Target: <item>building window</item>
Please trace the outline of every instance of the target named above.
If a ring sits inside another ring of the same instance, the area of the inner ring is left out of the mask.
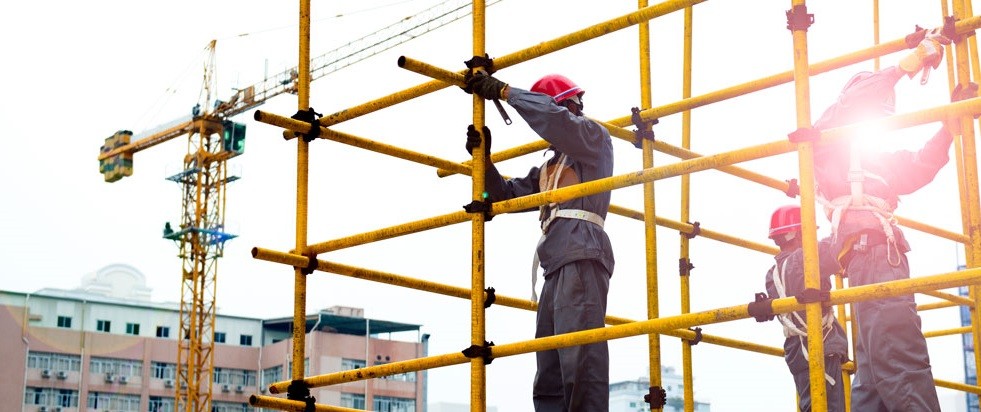
[[[97,320],[97,328],[96,326],[97,331],[109,333],[110,331],[110,321],[106,320]]]
[[[174,398],[165,397],[149,396],[149,405],[148,412],[173,412],[175,406],[174,402]]]
[[[350,370],[362,368],[366,366],[365,360],[351,359],[343,358],[341,362],[341,369],[342,371],[346,370]]]
[[[132,377],[138,377],[142,376],[142,361],[137,361],[120,359],[106,358],[101,358],[93,357],[90,361],[90,373],[97,373],[109,375],[114,375]]]
[[[263,370],[262,381],[263,386],[267,386],[273,383],[277,382],[281,380],[283,376],[283,367],[284,366],[280,365],[269,368]]]
[[[163,326],[158,326],[156,329],[156,337],[163,338],[168,338],[169,336],[169,327]]]
[[[213,375],[213,382],[217,384],[224,384],[236,386],[256,386],[256,372],[249,370],[225,368],[214,368]]]
[[[135,335],[139,335],[140,333],[140,324],[128,323],[126,325],[126,333],[128,334]]]
[[[374,396],[374,405],[373,410],[380,412],[415,412],[415,400],[411,398],[390,397],[384,396]]]
[[[303,369],[304,369],[303,375],[305,376],[309,375],[309,358],[305,358],[304,361],[304,365]],[[292,360],[289,360],[287,370],[289,374],[292,374],[293,368],[292,364]]]
[[[226,341],[226,334],[223,332],[215,332],[214,335],[214,342],[217,343],[225,343]]]
[[[58,316],[57,321],[57,327],[62,328],[71,328],[72,318],[67,316]]]
[[[87,400],[87,405],[89,409],[108,410],[127,412],[139,412],[140,395],[133,395],[98,392],[89,392]]]
[[[214,401],[216,402],[212,402],[212,412],[246,412],[251,410],[248,404],[242,403],[237,403]]]
[[[157,379],[174,379],[176,374],[176,364],[170,363],[155,362],[151,362],[151,377]]]
[[[340,406],[343,407],[365,410],[365,397],[363,394],[341,393]]]
[[[78,392],[74,390],[47,388],[27,387],[25,390],[24,404],[29,405],[51,406],[71,408],[78,406]]]
[[[70,355],[39,352],[30,352],[28,358],[27,367],[33,369],[48,369],[54,371],[81,371],[81,359],[79,355]]]
[[[252,344],[252,336],[250,335],[240,335],[240,345],[245,346],[251,346]]]
[[[416,372],[407,372],[403,373],[381,377],[381,379],[388,380],[410,382],[416,382]],[[384,365],[390,362],[383,362],[377,361],[373,364],[378,365]]]

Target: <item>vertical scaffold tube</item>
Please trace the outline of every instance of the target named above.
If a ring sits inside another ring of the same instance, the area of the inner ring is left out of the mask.
[[[846,358],[852,359],[855,352],[854,346],[856,339],[857,333],[856,329],[849,330],[849,324],[854,325],[854,322],[849,322],[846,312],[846,307],[850,308],[853,306],[846,304],[840,304],[836,306],[837,314],[837,320],[845,331],[850,331],[851,334],[849,342],[852,342],[852,354]],[[850,412],[851,392],[851,373],[843,368],[841,376],[844,391],[844,398],[845,412]],[[840,272],[835,275],[835,289],[839,290],[844,288],[844,278]]]
[[[484,228],[485,218],[482,213],[472,213],[472,270],[471,293],[471,344],[480,347],[485,345],[484,277],[485,265],[485,235]],[[485,147],[487,140],[483,134],[484,120],[484,100],[474,92],[473,97],[473,125],[482,135],[481,144],[473,150],[472,171],[472,200],[477,201],[490,201],[484,197],[485,181]],[[471,358],[471,412],[482,412],[486,411],[486,366],[482,357]],[[485,52],[485,1],[475,0],[472,4],[473,9],[472,16],[473,56],[483,56]]]
[[[974,122],[968,117],[962,117],[961,122],[961,147],[963,182],[961,200],[967,202],[961,207],[962,219],[967,221],[965,234],[969,235],[970,243],[965,249],[966,266],[971,269],[981,264],[981,213],[978,208],[981,201],[978,191],[978,177]],[[971,65],[974,70],[974,79],[978,76],[978,59],[976,45],[976,37],[964,35],[955,45],[956,55],[955,67],[957,74],[957,83],[967,85],[972,81]],[[981,345],[981,314],[978,310],[981,299],[981,293],[978,289],[978,285],[969,286],[970,294],[976,305],[972,313],[973,341],[975,349]],[[955,19],[963,19],[968,17],[972,7],[969,1],[953,0],[953,14]],[[975,350],[975,367],[981,367],[981,352]]]
[[[305,338],[306,326],[305,316],[306,298],[306,275],[297,267],[294,271],[294,302],[292,364],[290,375],[293,380],[304,379]],[[307,240],[308,173],[309,159],[308,155],[309,143],[302,139],[297,139],[297,154],[295,248],[299,251],[305,251]],[[300,0],[299,25],[298,102],[298,110],[306,110],[309,106],[309,95],[310,73],[309,65],[310,47],[310,0]]]
[[[647,307],[648,319],[654,319],[659,317],[659,295],[657,277],[657,249],[655,215],[656,217],[654,181],[643,184],[645,240],[645,250],[647,285]],[[650,39],[649,22],[638,23],[639,37],[640,97],[642,110],[650,109],[652,102],[651,96]],[[650,387],[661,387],[661,347],[659,334],[649,334],[648,338],[649,344],[649,365]],[[642,137],[642,163],[644,169],[653,168],[653,141]],[[652,410],[660,410],[664,407],[652,398],[649,402]],[[638,0],[638,9],[647,7],[647,0]]]
[[[682,87],[683,99],[691,98],[692,46],[693,24],[693,7],[687,7],[684,12],[684,18]],[[690,240],[686,233],[680,233],[680,253],[679,268],[680,272],[681,314],[690,313],[690,273],[691,269],[689,252]],[[690,341],[681,340],[682,352],[683,384],[684,392],[683,397],[684,412],[694,412],[694,404],[692,368],[692,353]],[[690,221],[690,175],[686,174],[681,177],[680,221],[686,223]],[[691,111],[687,110],[682,113],[682,149],[691,150]]]
[[[820,289],[820,278],[817,255],[813,158],[813,142],[803,141],[798,144],[802,231],[804,256],[805,288]],[[808,359],[809,359],[810,388],[812,411],[819,412],[827,412],[823,340],[821,317],[821,302],[814,302],[806,305]],[[788,24],[791,29],[793,40],[797,124],[798,128],[811,128],[806,23]],[[807,18],[805,0],[792,0],[792,8],[787,18],[793,20],[793,15],[797,15],[799,21]]]

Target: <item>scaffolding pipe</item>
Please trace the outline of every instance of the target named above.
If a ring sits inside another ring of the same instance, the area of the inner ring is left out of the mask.
[[[955,335],[970,333],[972,332],[972,326],[964,326],[960,327],[940,330],[933,331],[923,332],[924,337],[927,338]]]
[[[691,313],[690,280],[691,270],[695,268],[690,259],[690,240],[691,232],[681,231],[679,236],[680,308],[681,314]],[[691,98],[692,75],[693,8],[688,6],[684,11],[683,48],[682,77],[682,99]],[[683,408],[685,412],[694,412],[695,407],[692,359],[692,346],[690,341],[683,341],[681,345],[682,349]],[[680,212],[680,221],[685,222],[690,222],[690,191],[691,175],[681,175]],[[687,151],[691,149],[691,111],[682,111],[682,125],[681,148]]]
[[[443,284],[381,271],[347,265],[335,262],[318,260],[316,270],[369,281],[465,299],[471,299],[471,289]],[[783,356],[783,349],[702,333],[702,342],[776,356]],[[309,261],[306,256],[258,248],[254,248],[252,252],[254,258],[266,261],[294,266],[306,267]],[[537,310],[537,304],[528,300],[496,294],[494,304],[533,312]],[[686,329],[681,329],[665,332],[664,334],[691,341],[696,339],[696,332]],[[609,325],[617,325],[635,322],[631,319],[607,315],[604,322]],[[485,302],[487,298],[486,291],[480,301]]]
[[[557,335],[490,347],[490,357],[499,358],[580,345],[672,330],[750,318],[749,305],[738,305],[687,314],[660,318]],[[957,272],[951,272],[917,278],[904,279],[831,291],[827,304],[831,305],[891,297],[931,290],[962,286],[981,280],[981,267]],[[461,352],[452,353],[367,367],[360,369],[307,377],[302,380],[310,388],[320,387],[466,363],[471,361]],[[805,305],[798,303],[794,297],[771,300],[772,313],[779,314],[803,310]],[[269,386],[270,394],[285,393],[292,381],[275,382]]]
[[[486,348],[488,344],[485,338],[486,332],[485,323],[484,292],[485,280],[484,276],[485,238],[485,215],[481,213],[471,213],[470,217],[472,229],[470,302],[471,306],[471,348]],[[488,141],[483,130],[485,118],[485,103],[483,98],[474,93],[472,97],[473,106],[472,123],[481,136],[480,144],[472,150],[472,201],[477,202],[487,201],[485,191],[485,171],[486,167],[484,153]],[[470,404],[472,412],[484,412],[486,408],[486,363],[481,357],[471,358]],[[472,4],[472,18],[473,56],[483,56],[485,52],[485,4],[483,0],[474,0]]]
[[[305,401],[293,400],[269,396],[257,395],[251,395],[249,399],[249,405],[258,408],[272,408],[285,411],[302,412],[308,412]],[[363,412],[365,410],[340,407],[321,404],[314,404],[314,411],[319,412]]]
[[[294,300],[292,332],[292,369],[289,374],[294,380],[303,378],[304,372],[306,325],[306,276],[300,268],[294,268]],[[296,192],[295,250],[302,251],[306,250],[307,236],[308,214],[309,143],[304,139],[297,139]],[[309,108],[309,97],[310,75],[309,63],[310,53],[310,0],[300,0],[299,21],[298,110],[305,110]]]

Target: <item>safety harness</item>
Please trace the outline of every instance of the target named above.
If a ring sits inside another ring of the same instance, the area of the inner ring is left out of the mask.
[[[824,208],[826,215],[831,222],[832,238],[833,243],[837,242],[838,230],[843,216],[846,211],[864,211],[869,212],[878,220],[886,240],[887,260],[890,266],[897,267],[901,262],[899,249],[894,228],[896,222],[891,204],[885,199],[864,193],[863,183],[867,179],[873,179],[878,181],[886,187],[890,186],[885,179],[862,168],[861,161],[858,151],[852,146],[850,156],[850,164],[848,178],[851,194],[828,200],[818,191],[815,198]],[[838,257],[840,262],[847,254],[856,238],[845,239],[846,246]]]
[[[805,347],[807,332],[797,325],[806,325],[806,321],[796,310],[795,312],[776,314],[777,317],[783,326],[785,338],[790,338],[796,336],[800,341],[803,349]],[[782,263],[779,261],[774,265],[772,271],[774,286],[780,299],[788,297],[785,278],[787,258]],[[822,311],[822,339],[826,340],[833,328],[833,323],[836,321],[830,311]],[[835,385],[836,379],[825,372],[825,378],[831,385]],[[808,350],[802,350],[805,360],[809,360]]]
[[[603,229],[604,219],[597,214],[589,211],[577,209],[559,209],[557,203],[551,203],[540,207],[540,217],[542,232],[543,233],[536,246],[532,265],[531,278],[531,301],[537,303],[538,299],[536,288],[540,260],[538,253],[538,249],[546,239],[549,226],[557,218],[579,219],[593,223]],[[569,164],[567,155],[561,154],[554,165],[549,165],[547,160],[542,166],[539,181],[539,187],[542,191],[555,189],[582,183],[580,178]]]

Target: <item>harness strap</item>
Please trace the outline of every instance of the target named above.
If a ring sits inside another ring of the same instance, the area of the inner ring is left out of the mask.
[[[820,195],[815,196],[824,207],[825,213],[831,221],[832,241],[836,241],[841,220],[846,210],[870,212],[879,221],[882,231],[886,238],[887,248],[887,261],[891,266],[896,267],[901,263],[899,250],[893,226],[896,222],[891,208],[887,200],[863,193],[857,203],[852,195],[842,196],[830,201]],[[869,173],[865,177],[879,178]]]
[[[783,326],[784,330],[784,334],[786,338],[797,336],[801,343],[802,349],[807,345],[805,339],[808,333],[804,330],[801,330],[793,320],[796,319],[801,325],[806,325],[806,321],[796,312],[777,314],[777,317]],[[784,278],[786,270],[787,260],[785,259],[782,263],[778,262],[773,268],[773,279],[775,288],[780,298],[785,298],[787,295]],[[832,323],[835,321],[830,311],[824,313],[822,320],[822,339],[826,340],[833,328]],[[836,379],[825,372],[824,374],[825,378],[832,386],[836,384]],[[808,350],[801,350],[805,359],[809,361]]]
[[[536,289],[538,273],[538,269],[540,262],[538,254],[538,249],[546,239],[548,227],[553,220],[557,218],[566,218],[583,220],[598,225],[601,229],[604,225],[604,220],[598,214],[588,211],[576,209],[553,209],[549,217],[543,224],[543,233],[536,246],[531,271],[531,278],[532,290],[531,301],[537,303],[538,299]]]

